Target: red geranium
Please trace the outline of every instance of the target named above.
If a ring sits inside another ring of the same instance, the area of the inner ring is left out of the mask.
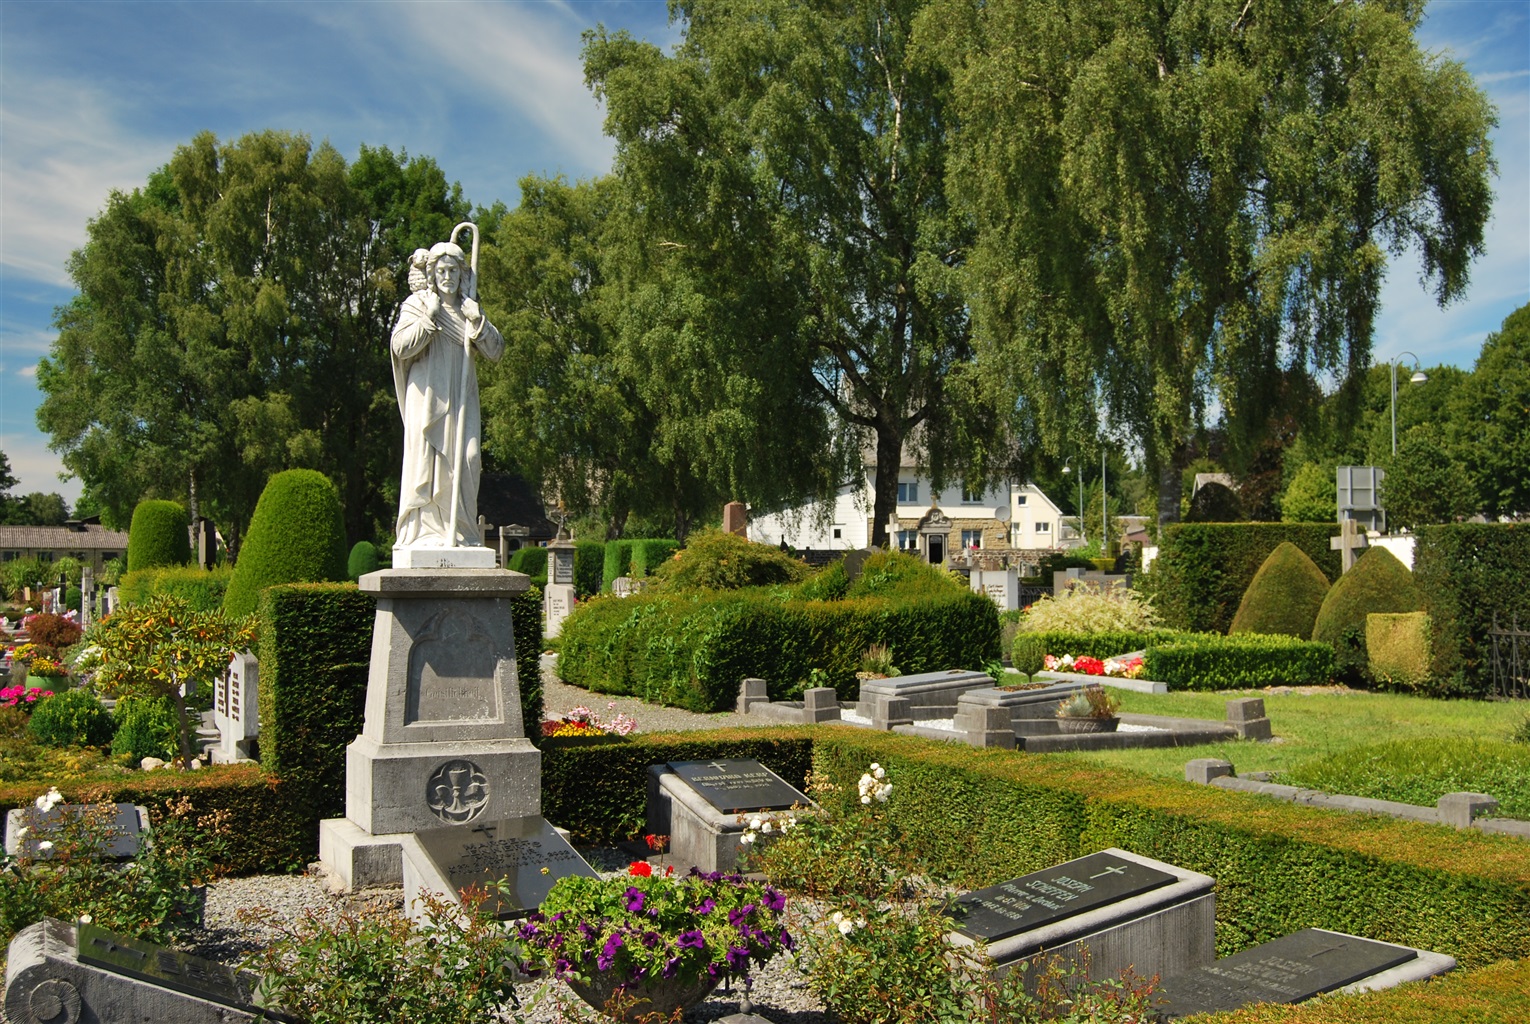
[[[652,866],[645,861],[633,861],[629,867],[629,875],[641,877],[652,877]]]
[[[1080,656],[1074,660],[1074,671],[1081,674],[1094,675],[1104,675],[1104,662],[1100,659],[1088,656]]]

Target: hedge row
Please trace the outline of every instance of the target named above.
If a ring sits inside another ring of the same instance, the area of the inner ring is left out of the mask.
[[[640,837],[645,819],[648,766],[669,762],[723,758],[756,759],[799,789],[804,788],[812,759],[812,740],[802,728],[716,730],[704,733],[636,734],[619,743],[591,745],[552,739],[544,741],[542,769],[542,815],[572,833],[573,842],[584,844],[609,844]]]
[[[226,591],[234,571],[231,566],[219,566],[208,571],[195,566],[159,566],[127,572],[118,583],[118,594],[125,604],[139,604],[161,595],[180,598],[197,611],[213,611],[222,607]]]
[[[615,579],[624,576],[639,578],[650,575],[655,568],[679,549],[680,545],[672,539],[644,539],[624,539],[606,542],[604,551],[602,592],[610,593]]]
[[[608,597],[588,602],[566,620],[561,632],[559,672],[564,681],[598,692],[626,694],[703,713],[732,709],[743,677],[765,678],[772,699],[786,699],[801,691],[815,669],[824,674],[810,685],[832,685],[848,700],[858,694],[857,668],[870,644],[887,644],[904,674],[955,668],[978,668],[1000,657],[996,606],[985,596],[948,588],[924,597],[875,597],[837,601],[798,601],[759,591],[701,592],[681,595],[645,594],[623,599]]]
[[[1147,646],[1144,656],[1143,676],[1166,683],[1171,690],[1218,690],[1272,686],[1313,686],[1330,684],[1334,671],[1334,647],[1277,634],[1231,634],[1188,635]]]
[[[531,577],[533,587],[541,588],[546,586],[548,574],[547,561],[547,549],[542,547],[523,547],[511,553],[506,566],[510,570],[523,573]]]
[[[574,583],[579,600],[601,593],[605,562],[605,542],[580,540],[575,542],[574,571]]]
[[[1289,541],[1305,552],[1331,581],[1341,574],[1339,553],[1329,548],[1329,539],[1340,531],[1337,523],[1181,523],[1167,526],[1162,532],[1159,552],[1150,572],[1143,576],[1143,586],[1154,596],[1154,604],[1167,626],[1195,632],[1227,632],[1248,586],[1264,561],[1281,542]]]
[[[260,612],[259,659],[260,750],[262,767],[292,790],[305,793],[316,845],[318,820],[344,815],[345,748],[362,730],[376,600],[350,583],[314,583],[272,587],[263,592]],[[528,736],[539,743],[542,715],[541,656],[541,594],[534,588],[515,596],[511,605],[523,714]]]
[[[1414,561],[1414,576],[1434,625],[1432,680],[1435,695],[1489,695],[1492,690],[1492,643],[1490,635],[1495,614],[1501,626],[1508,627],[1516,615],[1522,629],[1530,625],[1530,590],[1523,581],[1525,567],[1530,564],[1530,524],[1452,524],[1420,527]]]
[[[300,870],[316,856],[316,817],[295,789],[267,777],[256,764],[208,767],[196,772],[164,771],[137,773],[118,780],[59,784],[59,788],[69,802],[123,802],[144,805],[149,809],[151,824],[164,818],[167,803],[183,796],[189,798],[198,816],[226,809],[231,815],[227,869],[233,874],[276,873]],[[0,788],[0,813],[28,804],[48,789],[49,782],[7,784]]]

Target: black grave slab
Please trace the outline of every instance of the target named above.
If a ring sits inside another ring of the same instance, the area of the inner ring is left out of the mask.
[[[93,805],[77,804],[63,804],[45,812],[26,806],[8,812],[7,819],[8,852],[33,858],[47,859],[52,856],[52,851],[39,851],[38,844],[43,841],[58,838],[51,834],[57,831],[65,814],[78,818],[88,813],[94,814],[96,810]],[[130,803],[116,803],[114,807],[114,814],[108,825],[110,840],[101,853],[105,859],[130,859],[137,856],[142,842],[140,817],[137,806]],[[28,834],[17,842],[9,841],[19,825],[29,825]]]
[[[1146,893],[1178,881],[1175,876],[1102,851],[961,896],[950,911],[962,933],[990,943]]]
[[[76,956],[80,962],[164,988],[253,1013],[261,1011],[254,998],[258,980],[255,975],[150,942],[125,937],[87,923],[78,924]],[[267,1017],[282,1020],[267,1010]]]
[[[740,813],[754,811],[787,809],[797,805],[806,806],[811,803],[808,797],[757,761],[742,759],[720,759],[706,762],[670,762],[669,767],[721,813]]]
[[[503,882],[500,887],[493,890],[483,908],[501,919],[518,917],[537,908],[558,879],[572,875],[599,876],[546,820],[534,814],[523,818],[505,819],[417,832],[416,836],[426,854],[455,890]]]
[[[1416,959],[1414,949],[1318,929],[1307,929],[1216,961],[1210,965],[1167,977],[1161,983],[1157,994],[1167,1001],[1158,1008],[1172,1018],[1203,1012],[1231,1010],[1254,1003],[1296,1003],[1342,987]]]

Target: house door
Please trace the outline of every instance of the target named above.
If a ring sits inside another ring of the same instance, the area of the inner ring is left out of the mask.
[[[928,559],[933,564],[943,564],[946,557],[946,543],[948,534],[927,534],[926,538]]]

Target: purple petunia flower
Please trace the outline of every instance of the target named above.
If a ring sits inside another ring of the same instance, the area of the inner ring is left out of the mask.
[[[737,926],[749,916],[755,909],[756,904],[746,904],[742,907],[729,911],[728,917],[730,925]]]
[[[642,911],[644,906],[645,897],[642,891],[635,887],[628,887],[625,893],[626,901],[626,909],[630,912],[636,913]]]
[[[698,930],[688,930],[678,935],[677,946],[681,949],[691,948],[700,949],[705,948],[705,938],[702,932]]]
[[[641,941],[646,948],[653,949],[662,943],[662,936],[658,933],[654,931],[647,931],[642,934]]]
[[[796,945],[795,941],[786,929],[783,928],[780,933],[779,940],[784,948],[789,951],[794,950]]]
[[[784,894],[774,888],[767,886],[765,890],[765,896],[764,903],[765,907],[773,911],[781,911],[785,909],[786,901]]]
[[[716,903],[712,898],[708,897],[696,909],[696,913],[701,914],[710,914],[716,907]]]
[[[672,978],[677,972],[680,959],[678,956],[667,960],[661,972],[662,978]]]
[[[595,938],[598,933],[591,926],[584,922],[580,922],[578,926],[578,931],[583,939],[588,940]]]
[[[748,966],[750,953],[748,947],[730,946],[725,956],[726,962],[730,968],[737,970]]]

